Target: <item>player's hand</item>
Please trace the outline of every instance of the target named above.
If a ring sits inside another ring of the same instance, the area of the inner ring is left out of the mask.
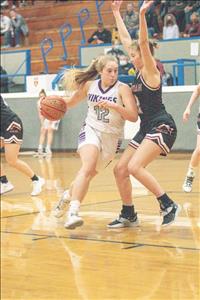
[[[120,8],[123,1],[121,0],[113,0],[111,6],[113,13],[121,11],[120,10]]]
[[[97,105],[98,106],[101,108],[107,108],[105,109],[115,108],[116,104],[110,101],[104,100],[102,100],[98,102]]]
[[[183,114],[183,122],[187,122],[189,118],[191,111],[190,113],[190,109],[186,109]]]
[[[154,0],[148,1],[149,0],[144,0],[142,6],[140,8],[140,13],[146,13],[149,8],[151,7],[154,2]]]

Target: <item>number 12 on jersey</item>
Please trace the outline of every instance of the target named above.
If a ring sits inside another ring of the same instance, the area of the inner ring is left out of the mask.
[[[97,115],[97,120],[100,120],[104,122],[105,123],[109,123],[109,118],[107,118],[107,117],[109,113],[109,109],[103,108],[98,107],[100,106],[94,106],[94,109]]]

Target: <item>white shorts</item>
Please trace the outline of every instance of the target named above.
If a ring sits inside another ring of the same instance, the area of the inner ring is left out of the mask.
[[[58,130],[59,125],[60,121],[61,120],[55,121],[51,121],[47,119],[44,119],[43,124],[42,124],[45,129],[52,128],[54,130]]]
[[[118,136],[111,134],[101,132],[93,128],[88,125],[84,125],[81,129],[80,134],[79,132],[78,147],[78,152],[82,146],[90,144],[94,145],[98,148],[100,153],[99,160],[97,164],[97,169],[103,168],[107,166],[113,159],[115,155],[119,150],[122,143],[122,141]]]

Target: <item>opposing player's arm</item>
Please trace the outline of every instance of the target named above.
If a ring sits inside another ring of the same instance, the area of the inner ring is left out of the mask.
[[[121,0],[113,0],[111,6],[112,7],[113,15],[114,15],[118,30],[120,39],[123,45],[123,46],[129,55],[130,57],[130,49],[132,42],[132,41],[131,37],[124,23],[123,18],[122,18],[120,13],[120,9],[122,2]]]
[[[148,9],[150,8],[154,1],[144,1],[140,9],[139,18],[139,40],[138,40],[140,48],[142,59],[143,59],[144,69],[143,73],[145,81],[152,87],[157,87],[160,83],[160,73],[156,65],[156,62],[151,52],[149,47],[148,32],[147,24],[145,15]]]
[[[78,90],[74,92],[74,94],[70,97],[63,97],[66,103],[68,108],[71,108],[78,104],[78,103],[82,101],[87,97],[87,93],[90,83],[91,82],[86,82],[84,85],[80,86]]]

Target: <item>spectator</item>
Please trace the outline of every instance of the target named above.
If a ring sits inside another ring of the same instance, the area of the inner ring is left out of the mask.
[[[3,36],[4,37],[3,46],[2,48],[7,48],[11,47],[11,33],[12,27],[11,20],[8,16],[7,17],[3,11],[2,11],[0,15],[0,20],[1,36]]]
[[[119,75],[131,75],[135,74],[135,71],[131,62],[130,61],[128,56],[126,55],[122,55],[120,56],[119,65],[119,70],[118,68]]]
[[[11,9],[10,11],[10,15],[13,28],[14,32],[15,43],[15,47],[20,47],[22,42],[21,41],[21,36],[23,35],[25,38],[27,44],[27,39],[29,32],[29,30],[25,20],[24,17],[19,14],[17,14],[15,10]]]
[[[192,13],[191,18],[190,16],[191,21],[188,25],[187,23],[186,26],[183,36],[184,37],[189,37],[200,36],[200,27],[199,16],[197,12],[193,12],[195,13]]]
[[[173,14],[176,18],[177,24],[181,33],[183,33],[185,29],[185,11],[184,11],[187,4],[187,1],[170,1],[171,4],[168,10],[168,14],[169,13]]]
[[[6,70],[2,68],[4,67],[0,66],[0,75],[2,75],[4,76],[0,78],[1,79],[0,82],[0,92],[3,93],[9,93],[8,82],[8,77],[6,76],[7,74]]]
[[[178,25],[177,25],[175,16],[172,14],[167,14],[164,18],[163,36],[163,38],[164,40],[169,39],[175,39],[179,38],[179,30]]]
[[[106,51],[106,54],[115,56],[117,58],[118,62],[118,64],[119,64],[121,56],[123,56],[126,54],[117,46],[119,45],[112,45],[112,48]]]
[[[193,1],[188,1],[187,5],[184,10],[185,12],[185,18],[186,26],[189,22],[190,24],[190,18],[193,12],[198,12],[199,15],[200,13],[200,1],[196,1],[192,0]]]
[[[123,16],[123,20],[126,27],[132,39],[134,39],[136,38],[136,34],[138,30],[139,26],[139,18],[137,13],[135,11],[134,13],[134,8],[132,3],[128,3],[127,5],[127,9]]]
[[[91,43],[96,42],[96,44],[109,43],[111,43],[112,37],[112,35],[110,31],[104,28],[104,26],[102,22],[98,22],[97,27],[97,29],[91,36],[88,40],[88,43]]]

